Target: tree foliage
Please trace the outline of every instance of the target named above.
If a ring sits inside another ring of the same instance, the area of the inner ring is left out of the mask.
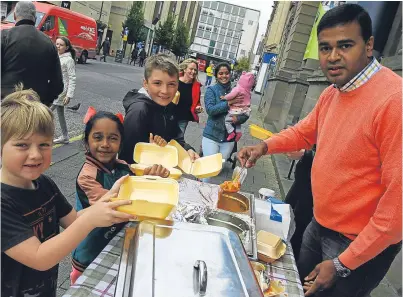
[[[167,18],[165,22],[163,24],[159,23],[158,28],[156,28],[155,33],[154,42],[159,45],[165,48],[171,50],[174,38],[175,14],[171,13],[170,13]]]
[[[239,72],[246,71],[246,72],[250,71],[250,66],[249,59],[246,57],[241,57],[237,62],[234,68],[235,71]]]
[[[144,25],[144,9],[143,11],[144,2],[140,1],[134,1],[131,7],[128,15],[125,21],[122,25],[125,29],[127,27],[129,31],[128,40],[128,44],[132,44],[141,41],[145,41],[146,37],[145,30],[143,29]]]
[[[173,43],[172,46],[172,51],[177,57],[181,57],[187,54],[190,45],[189,38],[189,29],[185,24],[183,21],[179,20],[177,26],[175,30]]]

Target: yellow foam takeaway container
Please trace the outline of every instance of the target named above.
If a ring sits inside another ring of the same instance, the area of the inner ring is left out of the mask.
[[[205,157],[197,159],[196,161],[192,163],[190,158],[186,150],[175,140],[171,140],[168,145],[175,147],[178,152],[178,166],[181,170],[187,174],[190,174],[198,178],[205,178],[217,176],[221,172],[222,168],[222,154],[220,153]]]
[[[254,124],[249,125],[250,133],[253,137],[263,140],[270,138],[273,134],[273,133],[269,131]]]
[[[155,164],[159,164],[167,168],[172,168],[178,166],[178,153],[176,148],[170,145],[164,146],[166,147],[161,147],[155,144],[145,143],[141,142],[136,144],[133,157],[134,161],[139,164],[151,165]]]
[[[258,258],[264,262],[271,263],[278,259],[284,255],[286,249],[286,245],[282,242],[281,238],[273,234],[263,230],[260,230],[257,234],[257,240]]]
[[[144,174],[144,170],[152,165],[140,164],[132,164],[130,166],[137,177],[138,176],[143,176]],[[168,178],[176,179],[176,180],[180,178],[182,175],[182,174],[181,170],[174,168],[166,168],[170,171],[170,176],[169,174]]]
[[[150,218],[161,219],[166,219],[173,209],[177,206],[179,198],[179,185],[177,181],[172,179],[153,176],[144,176],[140,177],[134,176],[130,176],[121,186],[117,198],[112,200],[132,200],[132,204],[118,207],[117,210],[137,216],[139,221]]]

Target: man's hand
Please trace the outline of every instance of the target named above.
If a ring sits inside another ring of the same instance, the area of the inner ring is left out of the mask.
[[[156,144],[161,147],[165,147],[167,145],[167,141],[165,140],[161,137],[157,135],[154,136],[152,133],[150,133],[149,140],[150,143],[152,143]]]
[[[200,157],[196,152],[191,149],[190,149],[187,151],[192,163],[196,160],[200,158]]]
[[[336,269],[332,260],[326,260],[316,266],[315,268],[305,279],[304,289],[306,290],[305,296],[312,296],[315,292],[322,291],[329,288],[333,286],[337,279]]]
[[[204,111],[202,106],[197,106],[195,110],[196,113],[198,114],[203,112]]]
[[[254,166],[257,160],[258,159],[267,153],[268,147],[267,149],[267,145],[265,142],[261,142],[260,144],[253,146],[244,147],[238,152],[237,157],[242,167],[250,168]]]

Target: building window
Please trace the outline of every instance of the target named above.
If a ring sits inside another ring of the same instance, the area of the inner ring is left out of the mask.
[[[219,34],[218,39],[220,42],[224,42],[224,35],[220,35]]]
[[[223,20],[221,26],[221,27],[226,28],[228,27],[228,21],[227,20]]]
[[[207,20],[207,22],[209,25],[213,25],[214,18],[210,16],[209,16]]]
[[[217,18],[215,18],[214,21],[214,25],[216,26],[220,26],[221,23],[221,19]]]
[[[225,12],[227,13],[231,13],[232,9],[232,5],[226,4],[225,8]]]
[[[208,47],[204,46],[201,46],[200,52],[205,53],[209,52],[208,51]]]
[[[231,38],[230,37],[226,37],[225,39],[225,43],[230,44],[231,42]]]
[[[231,18],[231,22],[236,22],[237,18],[236,16],[232,15]]]
[[[216,33],[212,33],[211,38],[212,40],[216,41],[217,39],[217,34]]]
[[[228,14],[224,13],[223,12],[222,17],[224,20],[229,20],[230,18],[230,16]]]
[[[222,55],[221,56],[225,58],[227,58],[228,54],[228,52],[226,51],[222,51]]]
[[[223,50],[228,51],[229,51],[229,45],[228,44],[224,44],[223,46]]]
[[[203,9],[201,13],[203,15],[208,15],[208,10]]]
[[[203,31],[201,30],[197,30],[196,35],[198,37],[203,37]]]
[[[195,37],[194,42],[196,44],[201,44],[202,40],[200,37]]]
[[[207,19],[208,18],[204,15],[201,15],[200,20],[200,22],[205,23],[206,23]]]
[[[205,31],[203,37],[203,38],[208,39],[210,39],[211,33],[212,32]]]
[[[229,24],[228,28],[232,30],[235,30],[236,26],[236,23],[232,22],[229,22]]]
[[[203,1],[203,7],[208,8],[210,7],[210,2],[212,1]]]
[[[209,46],[210,42],[211,41],[207,39],[203,39],[202,41],[202,45],[207,46],[205,47]]]
[[[215,33],[218,33],[219,29],[218,31],[218,27],[215,26],[213,29],[214,34]]]
[[[243,24],[244,20],[244,19],[239,17],[238,20],[238,24]]]
[[[210,8],[212,9],[217,10],[218,4],[217,2],[212,1],[211,3],[211,7]]]
[[[216,48],[221,50],[222,49],[223,43],[219,42],[218,41]]]
[[[249,20],[248,23],[248,25],[252,26],[253,25],[253,21],[251,20]]]
[[[239,24],[239,22],[236,26],[236,30],[239,31],[243,30],[242,29],[242,24]]]
[[[217,49],[216,49],[214,54],[217,56],[220,56],[221,55],[221,51]]]
[[[230,59],[234,59],[235,57],[235,53],[230,53],[229,56]]]
[[[230,49],[231,52],[236,52],[236,48],[237,50],[236,46],[232,45]]]
[[[245,17],[246,11],[246,9],[244,8],[240,8],[239,15],[241,17]]]
[[[238,15],[239,11],[239,7],[238,6],[234,6],[232,12],[233,15]]]
[[[212,40],[210,40],[209,46],[211,47],[215,47],[216,43],[216,41]]]
[[[246,52],[243,48],[241,51],[241,55],[244,56],[246,55]]]
[[[230,37],[232,37],[233,33],[233,30],[228,29],[227,32],[227,34],[226,35]]]
[[[239,39],[234,39],[236,38],[232,39],[231,45],[232,44],[234,46],[238,44],[239,43]]]
[[[226,29],[222,28],[220,30],[220,34],[223,35],[225,35]]]
[[[209,47],[208,52],[209,54],[213,54],[214,50],[214,48],[213,47]]]
[[[204,25],[200,25],[199,24],[198,29],[203,30],[205,29],[205,26]]]
[[[224,10],[225,4],[220,2],[218,5],[218,11],[219,11],[223,12]]]
[[[235,39],[239,39],[240,37],[240,32],[235,31],[234,36]]]

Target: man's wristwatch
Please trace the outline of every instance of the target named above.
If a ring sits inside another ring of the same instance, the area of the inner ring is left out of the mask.
[[[343,265],[340,261],[338,257],[337,257],[333,259],[333,262],[337,272],[336,271],[337,276],[344,278],[348,277],[351,273],[351,270]]]

